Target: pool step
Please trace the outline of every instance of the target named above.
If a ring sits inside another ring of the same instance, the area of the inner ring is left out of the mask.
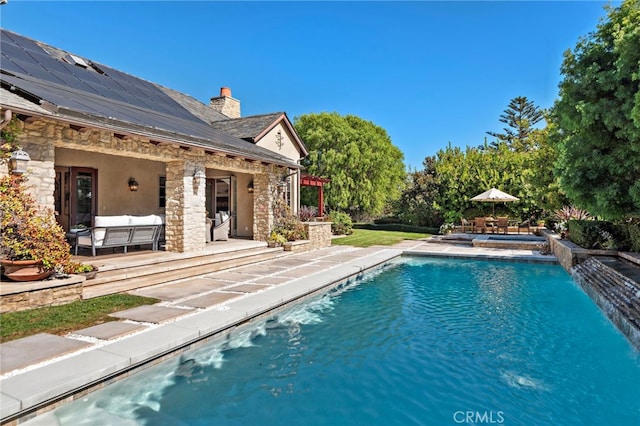
[[[640,266],[619,257],[594,256],[575,266],[572,271],[572,275],[584,290],[598,305],[612,321],[629,339],[636,348],[640,349]]]

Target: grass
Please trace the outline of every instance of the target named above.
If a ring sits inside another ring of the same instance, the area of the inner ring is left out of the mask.
[[[65,305],[39,308],[23,311],[0,314],[0,342],[5,342],[40,333],[45,333],[61,335],[77,330],[119,319],[107,316],[111,313],[139,306],[157,303],[157,299],[148,298],[125,294],[116,294],[73,302]]]
[[[333,239],[332,241],[332,245],[347,245],[359,247],[369,247],[375,245],[393,245],[405,240],[414,240],[422,238],[426,238],[430,236],[430,234],[422,233],[416,233],[392,231],[373,230],[361,229],[354,229],[352,234],[345,237]]]

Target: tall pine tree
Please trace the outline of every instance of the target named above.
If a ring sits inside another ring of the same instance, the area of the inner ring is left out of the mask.
[[[508,126],[503,129],[505,133],[489,132],[486,133],[498,139],[490,144],[491,148],[496,148],[499,144],[504,143],[512,150],[518,152],[529,151],[533,148],[533,144],[530,134],[534,130],[534,126],[544,118],[543,112],[531,101],[524,97],[516,97],[510,101],[508,107],[500,117],[500,121]]]

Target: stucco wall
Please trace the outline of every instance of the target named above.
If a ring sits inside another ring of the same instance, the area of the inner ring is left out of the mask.
[[[97,215],[112,215],[129,214],[134,215],[165,214],[164,207],[159,207],[159,176],[166,176],[165,163],[154,161],[116,156],[98,153],[90,153],[62,148],[56,148],[56,166],[70,167],[72,166],[93,168],[97,170],[98,195]],[[131,176],[139,183],[139,189],[135,192],[130,191],[128,182]]]

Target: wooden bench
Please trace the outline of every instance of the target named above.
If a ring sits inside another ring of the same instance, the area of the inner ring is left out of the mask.
[[[162,217],[157,215],[139,216],[120,215],[122,216],[95,216],[95,225],[97,226],[76,232],[75,249],[75,253],[77,256],[79,247],[90,248],[93,256],[96,256],[97,249],[104,248],[108,248],[123,247],[125,254],[129,246],[134,246],[150,244],[155,252],[158,250],[160,236],[164,225]]]

